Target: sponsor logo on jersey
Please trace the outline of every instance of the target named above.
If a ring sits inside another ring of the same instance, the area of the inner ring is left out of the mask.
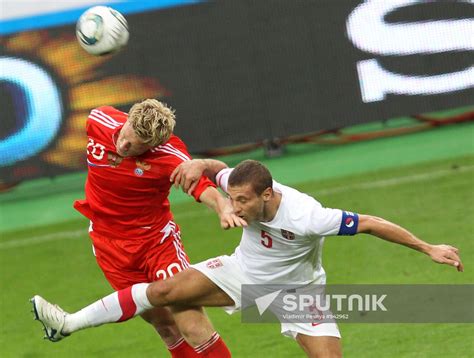
[[[284,238],[288,240],[294,240],[295,238],[295,234],[292,232],[282,229],[281,228],[281,233]]]
[[[206,266],[210,269],[215,269],[219,267],[223,266],[223,264],[221,260],[219,259],[212,259],[214,260],[209,260],[206,264]]]
[[[136,174],[134,175],[141,176],[145,173],[144,172],[141,168],[135,168],[134,172]]]

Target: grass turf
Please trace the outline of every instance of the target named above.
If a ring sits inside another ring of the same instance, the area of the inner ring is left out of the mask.
[[[421,238],[432,243],[449,243],[460,248],[465,267],[465,273],[458,273],[454,268],[432,263],[428,257],[408,249],[366,235],[328,238],[325,245],[323,260],[329,283],[419,283],[460,284],[473,282],[472,265],[474,257],[473,233],[474,195],[472,188],[474,176],[474,157],[469,156],[459,158],[329,180],[301,182],[297,188],[313,195],[326,206],[381,216],[407,227]],[[167,357],[167,352],[152,329],[139,319],[77,333],[63,342],[55,344],[41,340],[40,324],[32,319],[28,298],[37,293],[54,302],[58,302],[65,310],[74,311],[112,291],[95,263],[87,233],[87,222],[79,219],[57,225],[11,232],[2,236],[0,244],[1,279],[0,350],[2,357],[149,357]],[[340,324],[345,357],[468,357],[474,355],[474,326],[466,324]],[[235,357],[293,357],[304,356],[293,340],[280,336],[278,324],[241,324],[239,315],[229,316],[219,309],[212,308],[207,310],[215,326],[227,343]],[[213,214],[205,206],[190,202],[173,206],[176,221],[180,224],[186,249],[193,262],[224,253],[231,253],[240,240],[240,230],[221,231]]]

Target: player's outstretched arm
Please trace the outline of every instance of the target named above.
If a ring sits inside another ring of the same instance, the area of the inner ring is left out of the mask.
[[[194,190],[202,175],[206,175],[211,180],[215,182],[215,177],[217,173],[223,169],[227,168],[226,164],[220,161],[212,159],[192,159],[194,160],[185,161],[175,168],[170,177],[170,180],[177,189],[181,185],[182,190],[190,195]]]
[[[432,245],[419,239],[413,234],[407,230],[391,222],[381,218],[369,215],[359,215],[358,233],[367,233],[388,241],[403,245],[424,253],[430,256],[433,261],[442,264],[447,264],[456,267],[458,271],[463,272],[463,265],[459,256],[459,250],[453,246],[447,245]]]

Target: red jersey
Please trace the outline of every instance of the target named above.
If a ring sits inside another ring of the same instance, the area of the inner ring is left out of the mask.
[[[191,158],[184,143],[173,134],[167,142],[152,149],[137,157],[126,157],[119,163],[114,163],[110,155],[117,155],[115,143],[122,126],[126,122],[128,114],[109,106],[93,109],[87,120],[87,134],[88,138],[87,153],[88,174],[85,189],[86,199],[75,201],[74,207],[92,221],[95,232],[106,235],[110,238],[144,240],[158,237],[160,233],[164,234],[166,224],[173,219],[168,198],[171,186],[170,175],[179,164]],[[196,201],[207,187],[215,186],[207,177],[202,177],[193,194]]]

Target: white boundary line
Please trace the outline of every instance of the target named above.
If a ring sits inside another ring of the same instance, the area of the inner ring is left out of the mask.
[[[426,173],[423,173],[406,176],[395,177],[388,179],[383,179],[339,187],[324,189],[307,193],[310,195],[326,195],[351,191],[355,189],[371,189],[395,186],[401,184],[417,182],[434,179],[450,175],[468,172],[474,170],[474,164],[469,166],[461,166],[456,169],[444,169]]]
[[[352,191],[356,189],[368,189],[388,187],[408,183],[418,182],[471,171],[474,169],[474,165],[469,166],[461,166],[456,169],[446,169],[425,173],[403,176],[360,183],[357,184],[325,189],[308,193],[310,195],[327,195]],[[59,232],[55,233],[36,236],[24,239],[12,240],[5,242],[0,242],[0,250],[29,246],[46,242],[67,239],[74,239],[82,237],[87,237],[87,228],[83,229]],[[192,210],[184,213],[175,215],[175,218],[190,218],[205,215],[215,215],[210,211],[204,213],[200,210]]]
[[[87,231],[85,227],[84,229],[71,231],[58,232],[54,233],[30,237],[30,238],[14,240],[8,240],[10,241],[0,243],[0,250],[11,248],[15,248],[33,245],[51,241],[66,239],[73,239],[78,238],[82,236],[87,236]]]

